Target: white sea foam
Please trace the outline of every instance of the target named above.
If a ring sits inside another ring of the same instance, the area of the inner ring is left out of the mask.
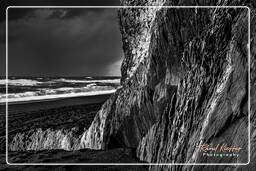
[[[33,86],[39,84],[43,83],[42,82],[36,81],[37,80],[25,79],[17,79],[13,80],[9,79],[7,80],[8,84],[8,85],[23,86]],[[0,79],[0,85],[4,85],[6,84],[6,80],[4,79]]]
[[[110,90],[103,90],[87,92],[81,92],[77,93],[71,92],[73,93],[56,94],[40,95],[41,96],[36,95],[36,92],[29,94],[33,96],[28,96],[13,94],[9,94],[8,97],[8,102],[17,102],[26,101],[43,100],[49,99],[66,98],[74,97],[85,96],[90,96],[97,95],[110,94],[115,92],[116,90],[117,89],[114,89]],[[0,101],[0,103],[5,103],[6,101],[5,96],[3,99],[1,96]]]
[[[97,82],[104,83],[109,83],[120,84],[120,79],[116,79],[102,80],[78,80],[66,79],[62,78],[60,79],[56,79],[52,81],[61,82],[76,83],[93,83]]]
[[[42,100],[56,98],[70,97],[81,96],[88,96],[102,94],[107,94],[116,91],[116,87],[113,86],[103,85],[100,86],[96,84],[96,82],[105,83],[110,83],[119,84],[121,80],[117,79],[107,80],[78,80],[66,79],[62,78],[60,79],[55,79],[50,81],[42,82],[34,80],[28,79],[24,79],[8,80],[8,85],[21,86],[35,86],[36,89],[34,91],[30,91],[13,93],[8,93],[8,102],[30,101],[33,100]],[[54,88],[54,84],[60,83],[58,82],[73,83],[89,83],[85,86],[81,87],[72,87],[68,86],[64,87]],[[6,94],[1,93],[3,94],[0,94],[0,103],[2,103],[6,102]],[[5,84],[7,80],[0,80],[0,84]],[[46,85],[43,87],[38,87],[38,85]]]
[[[107,94],[115,91],[115,88],[111,86],[98,86],[94,83],[93,83],[83,87],[78,87],[72,88],[74,87],[64,87],[52,89],[48,88],[42,88],[36,91],[30,91],[18,93],[9,93],[8,96],[8,102],[28,101],[33,100],[39,100],[57,98],[67,97],[84,96],[88,96],[100,94]],[[0,94],[0,103],[2,103],[6,102],[6,95],[4,94]]]
[[[8,79],[8,85],[21,86],[34,86],[40,84],[53,84],[57,82],[75,83],[96,83],[94,82],[107,83],[120,84],[120,79],[111,79],[99,80],[94,80],[91,78],[87,78],[93,80],[77,80],[71,79],[59,78],[61,79],[56,79],[49,81],[45,82],[41,82],[36,80],[28,79],[18,79],[12,80],[14,79]],[[6,80],[4,79],[0,79],[0,85],[4,85],[6,84]]]

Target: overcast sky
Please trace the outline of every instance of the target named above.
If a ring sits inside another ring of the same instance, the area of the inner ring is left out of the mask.
[[[120,76],[120,67],[123,56],[121,38],[118,23],[117,13],[116,9],[90,9],[86,8],[80,9],[45,9],[41,8],[33,9],[10,8],[8,11],[9,20],[8,18],[9,49],[8,59],[9,75],[20,76]],[[4,56],[5,42],[5,30],[1,29],[0,36],[1,40],[0,44],[1,66],[0,75],[5,75],[5,71],[3,66],[5,55]],[[1,16],[0,28],[4,28],[5,22],[4,17]],[[112,4],[102,4],[105,5],[111,5],[116,3],[111,1]]]

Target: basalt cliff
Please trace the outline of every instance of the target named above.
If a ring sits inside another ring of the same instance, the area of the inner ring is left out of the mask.
[[[119,21],[125,57],[121,69],[122,74],[121,83],[122,87],[117,90],[105,103],[95,117],[90,127],[80,135],[73,138],[72,134],[63,132],[50,132],[54,138],[59,133],[63,139],[68,135],[69,146],[64,145],[63,149],[72,150],[87,148],[94,149],[109,149],[127,147],[136,149],[136,155],[142,162],[160,163],[240,163],[245,165],[224,166],[220,165],[215,166],[205,165],[182,165],[170,166],[162,165],[150,166],[149,170],[256,170],[256,132],[255,128],[256,124],[255,115],[256,107],[256,68],[255,64],[256,56],[256,3],[251,1],[227,0],[213,1],[209,0],[187,1],[150,0],[134,1],[122,0],[121,4],[125,6],[158,6],[149,8],[122,8],[118,10]],[[238,157],[210,157],[203,153],[199,147],[206,144],[211,145],[224,144],[230,147],[241,147]],[[24,141],[24,136],[16,136],[10,143],[11,150],[38,149],[47,149],[38,142],[34,146],[28,145],[18,146],[20,140]],[[241,8],[168,8],[164,6],[249,6]],[[63,143],[56,137],[58,144]],[[250,128],[250,135],[247,133]]]
[[[255,4],[249,2],[231,1],[208,1],[201,2],[160,1],[122,1],[122,5],[136,6],[141,5],[165,6],[182,5],[221,5],[232,6],[243,5],[251,8],[244,8],[166,8],[162,7],[152,8],[125,8],[119,10],[120,28],[122,36],[125,56],[122,66],[122,88],[117,91],[97,115],[88,131],[84,133],[81,142],[81,146],[97,149],[105,149],[125,146],[137,148],[137,156],[142,161],[153,163],[240,163],[245,164],[250,161],[250,165],[231,167],[235,169],[252,169],[256,167],[254,151],[255,137],[255,35]],[[224,144],[231,147],[240,147],[239,156],[234,158],[230,157],[210,157],[203,154],[199,147],[206,144]],[[232,168],[225,166],[150,166],[151,170],[223,169]],[[251,130],[250,137],[247,129]],[[250,29],[248,24],[250,19]]]

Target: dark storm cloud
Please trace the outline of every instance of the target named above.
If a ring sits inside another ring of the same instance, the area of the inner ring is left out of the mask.
[[[0,16],[0,22],[5,20],[5,9],[9,6],[115,6],[120,4],[119,0],[36,0],[30,1],[32,0],[17,0],[7,1],[8,0],[1,2],[0,11],[1,11]],[[26,15],[29,10],[25,9],[23,9],[18,11],[13,12],[9,18],[11,20],[13,20],[21,18]],[[72,13],[77,13],[71,10],[71,14],[70,14],[72,17]]]
[[[33,15],[28,15],[22,19],[11,21],[9,23],[9,71],[10,75],[38,75],[42,76],[61,75],[67,76],[96,75],[120,75],[120,67],[121,59],[123,56],[121,48],[122,45],[117,20],[117,14],[115,9],[101,9],[99,10],[79,9],[79,12],[66,16],[68,9],[33,9]],[[53,17],[53,15],[57,16],[59,17]]]
[[[120,49],[121,44],[118,29],[114,20],[108,22],[109,25],[115,25],[115,27],[110,29],[118,31],[109,32],[107,36],[102,36],[102,39],[109,40],[112,35],[111,41],[107,43],[107,45],[100,44],[101,40],[88,42],[86,36],[89,34],[95,35],[93,31],[87,34],[83,32],[68,31],[73,20],[80,19],[87,15],[89,10],[85,11],[81,9],[75,9],[53,10],[50,13],[46,12],[47,16],[42,12],[38,14],[38,9],[24,8],[15,9],[9,8],[8,12],[10,29],[8,38],[9,40],[9,60],[13,69],[11,72],[15,75],[20,75],[32,74],[36,75],[41,73],[56,74],[60,74],[62,71],[64,76],[65,75],[64,71],[71,75],[74,74],[79,74],[94,73],[95,75],[104,73],[114,75],[120,72],[119,70],[122,53]],[[5,0],[0,3],[0,75],[5,75],[5,14],[7,6],[111,6],[120,5],[119,0],[32,0],[13,0],[9,1]],[[94,44],[95,41],[95,47],[99,45],[98,49],[99,53],[103,50],[110,49],[106,54],[97,54],[97,56],[87,61],[87,55],[91,53],[93,55],[90,49],[86,51],[86,47],[90,47],[90,44]],[[74,28],[79,28],[79,22],[75,21],[78,23],[73,23]],[[81,26],[84,30],[88,30],[86,26]],[[70,59],[70,54],[72,54],[74,60]],[[104,56],[104,59],[99,59],[99,56]],[[98,61],[98,66],[92,65]],[[103,20],[101,25],[105,25]],[[93,18],[96,20],[101,18]],[[99,71],[96,72],[96,67]],[[63,58],[59,59],[61,55]],[[105,59],[110,58],[112,59],[105,60]],[[49,50],[43,48],[49,48]],[[62,22],[67,24],[60,23]]]
[[[9,8],[11,9],[8,9],[9,14],[8,16],[8,20],[15,20],[21,18],[22,18],[27,15],[31,12],[31,10],[27,8],[28,9],[24,8],[19,8],[15,9]]]
[[[97,12],[99,14],[105,10],[104,8],[87,8],[86,10],[83,8],[74,8],[72,9],[55,9],[52,14],[48,17],[48,19],[52,19],[56,18],[61,19],[71,19],[75,17],[78,17],[85,14],[85,13],[92,12]]]
[[[74,17],[79,16],[85,12],[85,11],[89,11],[88,10],[78,9],[69,9],[71,10],[67,10],[67,13],[62,17],[65,18],[73,18]],[[101,9],[95,9],[99,12],[100,12],[103,10]],[[91,11],[92,10],[96,10],[94,9],[88,9]]]
[[[87,8],[85,11],[85,8],[65,8],[67,9],[61,8],[62,9],[56,8],[50,8],[52,12],[52,14],[48,16],[47,20],[48,19],[52,19],[56,18],[61,19],[70,19],[84,15],[84,14],[93,11],[91,12],[95,12],[100,13],[104,11],[104,8]],[[15,20],[28,18],[32,17],[36,17],[38,16],[34,13],[40,8],[22,8],[10,7],[8,10],[8,21],[12,21]]]

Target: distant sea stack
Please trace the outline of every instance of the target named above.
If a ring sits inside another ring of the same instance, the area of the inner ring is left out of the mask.
[[[255,28],[251,28],[250,50],[251,56],[250,68],[251,72],[250,81],[248,77],[248,8],[221,8],[215,9],[189,8],[185,9],[156,7],[158,8],[125,8],[119,9],[118,13],[125,57],[122,66],[122,86],[105,104],[94,120],[91,126],[81,140],[81,144],[84,148],[103,149],[122,147],[130,147],[137,148],[137,156],[141,161],[157,163],[248,163],[248,109],[249,81],[251,86],[251,154],[255,151],[255,92]],[[133,6],[199,5],[204,6],[216,5],[220,6],[245,5],[251,7],[251,26],[255,25],[255,3],[243,3],[239,1],[197,1],[174,1],[154,0],[156,1],[121,1],[122,5]],[[240,155],[236,158],[208,158],[201,153],[198,146],[205,144],[225,144],[241,147]],[[198,170],[203,169],[224,169],[228,166],[151,166],[150,170],[180,170],[193,169]],[[255,155],[251,155],[251,165],[243,166],[235,166],[236,169],[246,168],[254,169],[255,165]]]

